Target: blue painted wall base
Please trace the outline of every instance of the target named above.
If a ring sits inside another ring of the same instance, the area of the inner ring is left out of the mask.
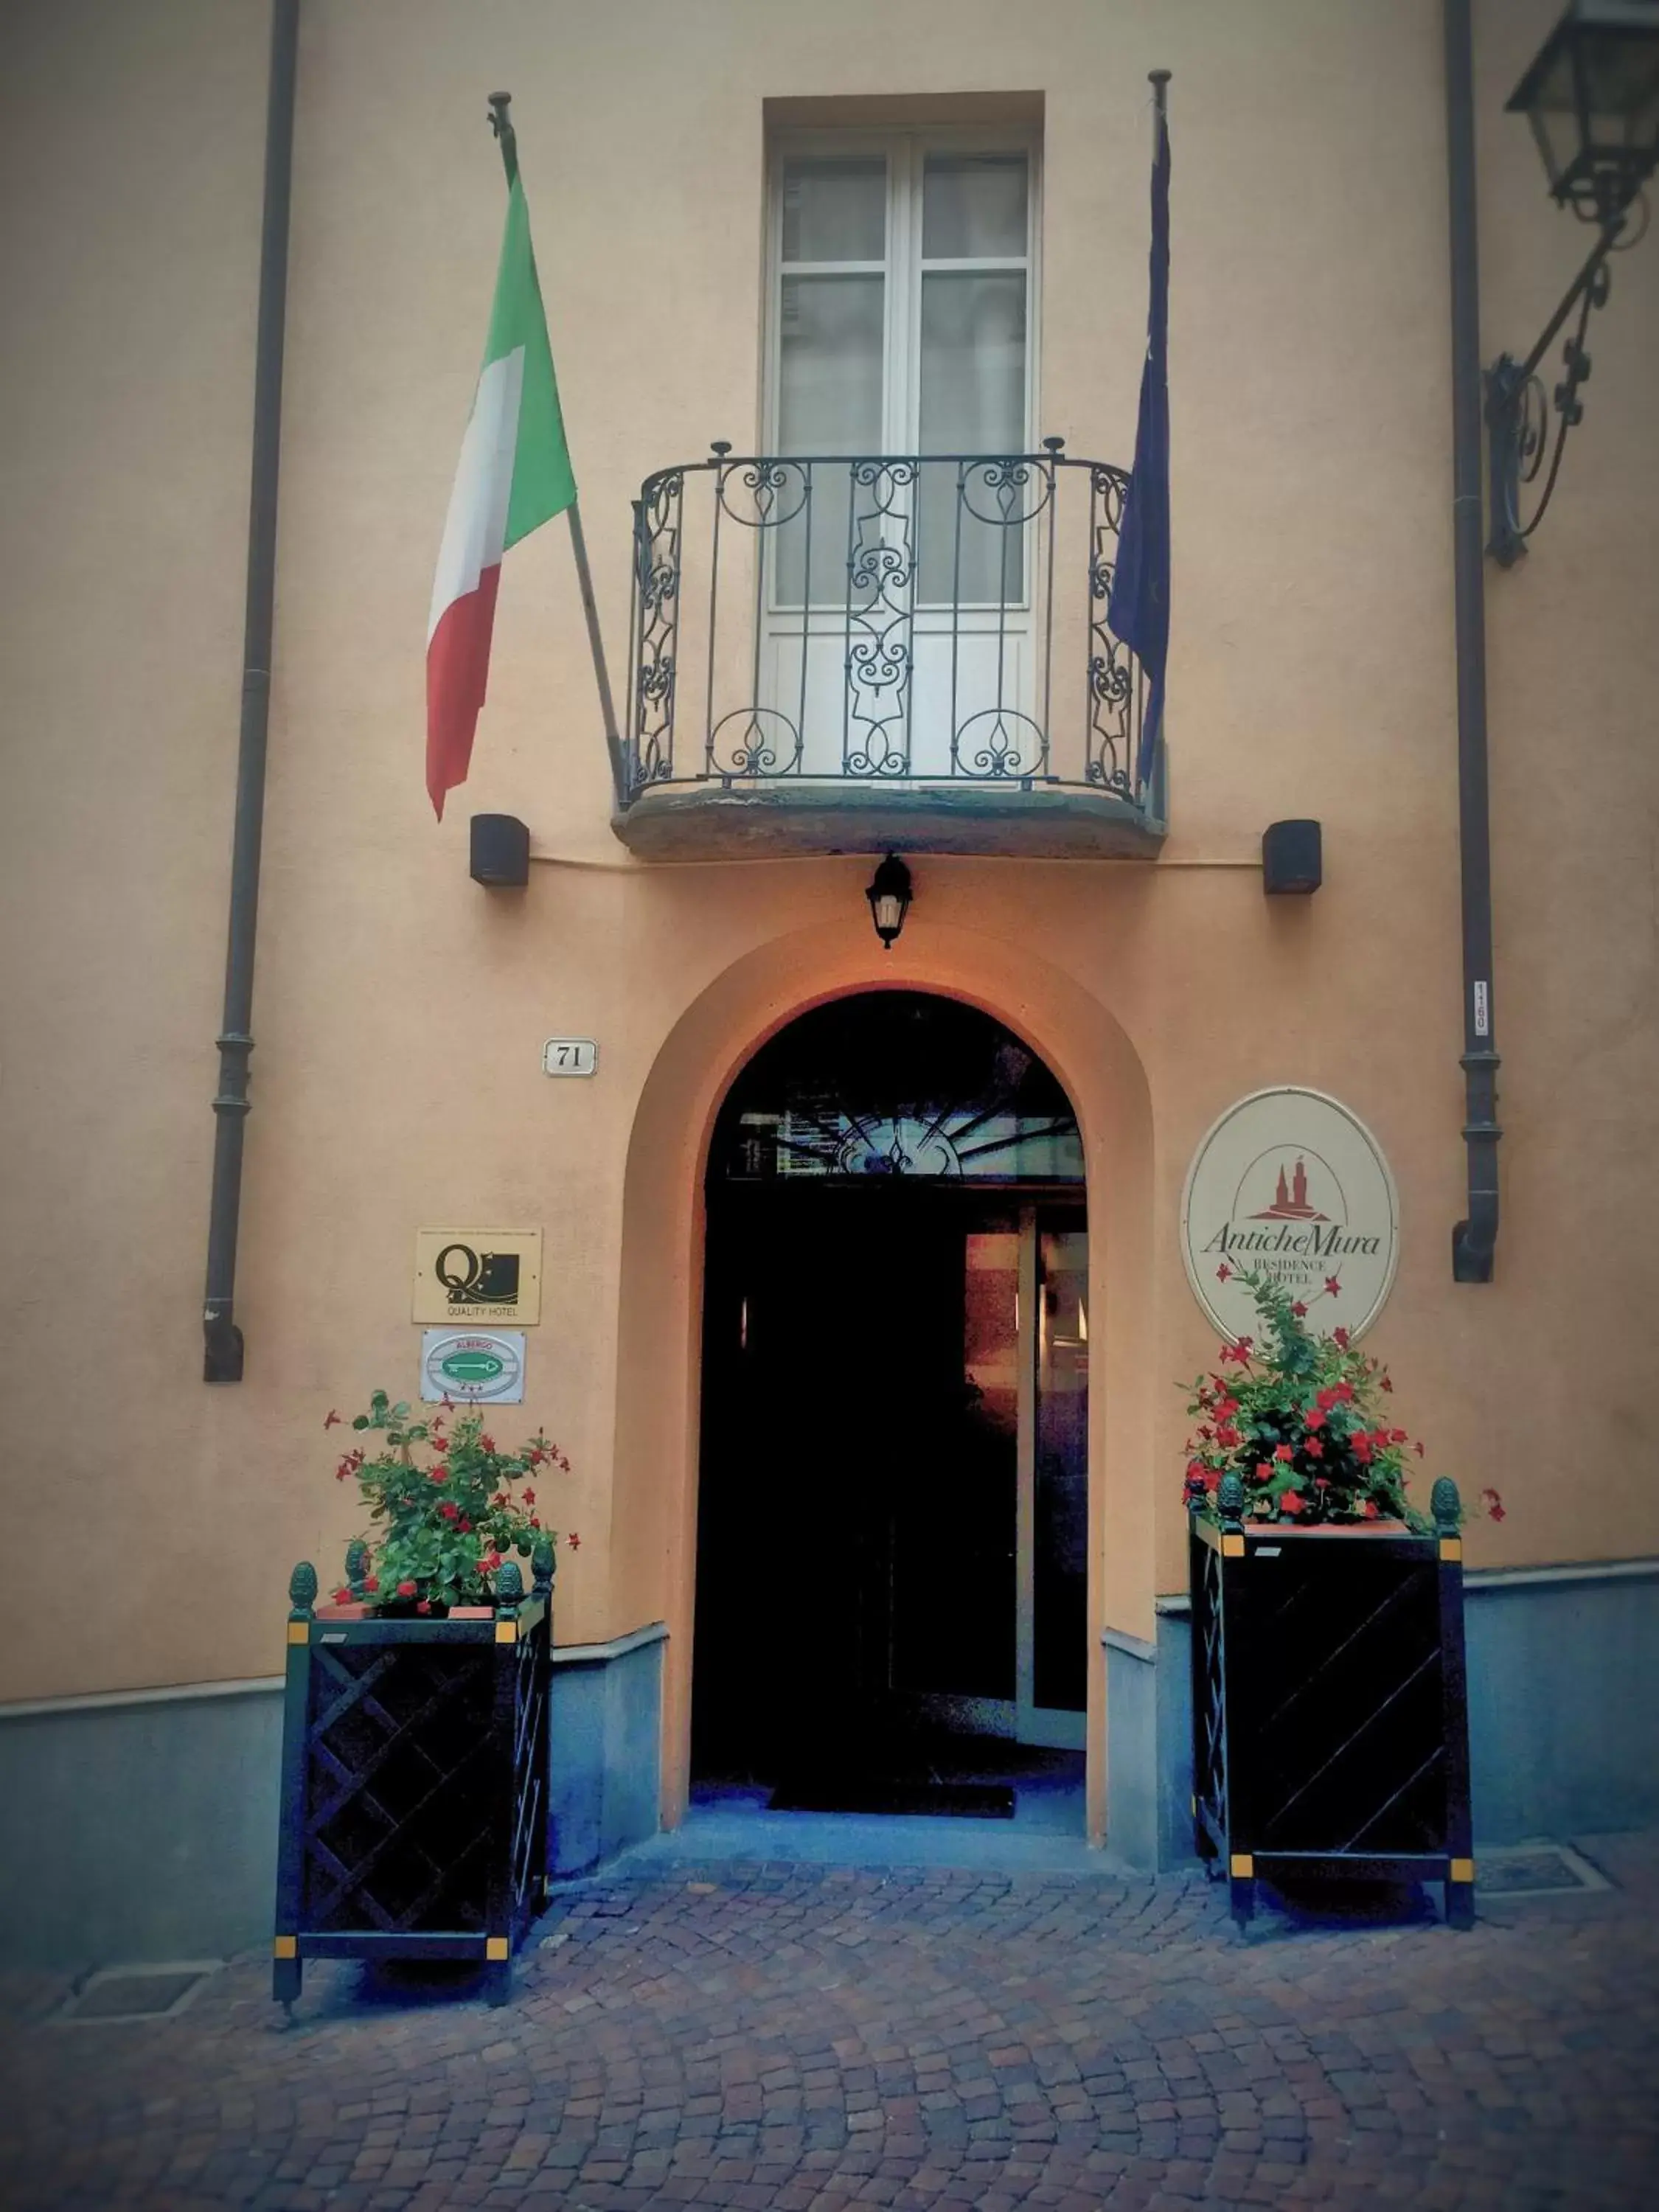
[[[653,1627],[612,1645],[556,1652],[552,1683],[551,1869],[556,1877],[585,1872],[627,1846],[657,1833],[659,1821],[662,1629]]]
[[[273,1904],[281,1700],[276,1683],[0,1711],[0,1960],[51,1966],[223,1955],[268,1942]],[[1659,1560],[1617,1569],[1547,1570],[1468,1579],[1466,1588],[1476,1849],[1547,1834],[1562,1838],[1659,1824],[1659,1704],[1644,1691],[1659,1674]],[[552,1843],[556,1873],[580,1875],[658,1830],[663,1629],[656,1626],[610,1644],[556,1652],[552,1695]],[[1182,1613],[1160,1612],[1156,1643],[1109,1634],[1107,1794],[1113,1855],[1148,1871],[1191,1861],[1188,1630]]]
[[[1659,1703],[1639,1693],[1659,1669],[1659,1560],[1608,1568],[1550,1569],[1469,1577],[1464,1585],[1475,1851],[1542,1836],[1567,1837],[1659,1825]],[[1108,1716],[1107,1789],[1109,1848],[1148,1872],[1192,1863],[1190,1638],[1184,1600],[1160,1601],[1156,1644],[1112,1631],[1106,1637]]]
[[[274,1908],[282,1702],[279,1680],[99,1700],[76,1700],[0,1712],[0,1964],[58,1966],[220,1957],[270,1943]],[[556,1651],[552,1681],[551,1840],[556,1873],[578,1873],[658,1831],[662,1628],[652,1626],[611,1644]]]

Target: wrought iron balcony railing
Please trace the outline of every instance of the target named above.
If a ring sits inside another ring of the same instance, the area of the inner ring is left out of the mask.
[[[1143,781],[1136,770],[1146,685],[1137,659],[1108,625],[1107,609],[1128,476],[1110,465],[1072,459],[1053,438],[1040,453],[1014,455],[739,457],[716,445],[709,459],[654,473],[636,502],[626,803],[617,826],[629,842],[669,794],[763,800],[774,819],[791,801],[860,814],[882,838],[883,793],[922,821],[930,799],[964,819],[973,796],[1075,795],[1069,818],[1093,817],[1085,840],[1097,848],[1162,837],[1161,769]]]

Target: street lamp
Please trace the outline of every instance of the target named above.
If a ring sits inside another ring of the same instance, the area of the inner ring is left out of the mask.
[[[910,872],[903,861],[890,852],[878,867],[866,893],[871,909],[875,930],[885,950],[890,951],[902,929],[913,896]]]
[[[1506,104],[1507,111],[1526,114],[1541,153],[1555,201],[1599,228],[1595,246],[1537,342],[1522,361],[1504,353],[1486,374],[1486,408],[1492,510],[1487,550],[1506,568],[1522,557],[1554,489],[1566,432],[1583,418],[1578,392],[1591,370],[1584,343],[1589,314],[1607,302],[1612,280],[1607,257],[1624,239],[1632,207],[1659,161],[1659,0],[1572,0]],[[1577,330],[1563,348],[1564,375],[1548,397],[1536,370],[1576,307]],[[1522,519],[1522,493],[1546,469],[1543,489],[1528,520]]]

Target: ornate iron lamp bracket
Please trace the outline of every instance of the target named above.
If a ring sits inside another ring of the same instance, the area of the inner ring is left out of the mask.
[[[1583,418],[1580,390],[1589,377],[1592,363],[1584,344],[1591,313],[1605,305],[1612,289],[1608,257],[1624,238],[1627,217],[1623,212],[1610,216],[1600,230],[1595,246],[1528,355],[1521,362],[1504,353],[1486,374],[1491,523],[1486,550],[1508,568],[1525,555],[1526,543],[1541,520],[1555,488],[1567,432]],[[1577,308],[1577,327],[1562,349],[1563,374],[1549,393],[1538,373],[1540,363]],[[1526,491],[1542,474],[1543,484],[1528,515],[1522,514]]]

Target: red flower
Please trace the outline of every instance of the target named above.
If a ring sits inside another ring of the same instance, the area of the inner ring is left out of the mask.
[[[1350,1440],[1350,1448],[1355,1459],[1362,1465],[1369,1465],[1373,1456],[1373,1449],[1370,1437],[1363,1431],[1353,1436]]]
[[[1258,1480],[1267,1480],[1271,1478],[1274,1472],[1273,1462],[1261,1462],[1256,1465],[1255,1474]]]
[[[1216,1272],[1216,1280],[1224,1285],[1231,1279],[1233,1272],[1224,1261],[1218,1267]]]
[[[1273,1457],[1276,1462],[1290,1462],[1294,1456],[1291,1446],[1285,1443],[1282,1443],[1275,1448]]]
[[[342,1424],[343,1418],[337,1410],[331,1409],[325,1418],[324,1425],[325,1431],[332,1425]]]
[[[1349,1346],[1350,1338],[1348,1331],[1344,1328],[1339,1327],[1332,1332],[1333,1340],[1340,1349],[1346,1350]]]
[[[526,1487],[523,1490],[522,1496],[525,1504],[533,1504],[536,1500],[536,1494],[532,1488]]]
[[[463,1534],[471,1533],[472,1526],[470,1518],[462,1514],[459,1519],[457,1525],[459,1533]]]
[[[399,1582],[397,1587],[397,1595],[406,1598],[416,1596],[417,1593],[417,1584],[411,1579],[406,1579]]]
[[[1480,1493],[1481,1501],[1486,1507],[1489,1517],[1495,1522],[1500,1522],[1506,1517],[1505,1509],[1503,1504],[1500,1495],[1494,1489],[1486,1488]]]
[[[1333,1275],[1325,1279],[1324,1287],[1325,1294],[1333,1297],[1340,1297],[1341,1285],[1338,1278]]]
[[[1298,1320],[1307,1317],[1308,1307],[1299,1300],[1292,1304],[1291,1310],[1293,1316]]]
[[[1391,1444],[1396,1445],[1403,1443],[1407,1440],[1407,1433],[1404,1429],[1397,1428],[1388,1432],[1388,1442]]]
[[[1425,1448],[1420,1441],[1415,1441],[1413,1448],[1417,1456],[1420,1458],[1425,1455]]]
[[[1212,1410],[1218,1419],[1228,1420],[1239,1411],[1239,1401],[1230,1395],[1224,1395],[1218,1402]]]
[[[371,1593],[378,1592],[380,1587],[379,1577],[371,1574],[363,1577],[361,1586],[364,1591]]]
[[[546,1455],[540,1448],[533,1447],[526,1454],[526,1462],[532,1466],[539,1465]]]
[[[1317,1437],[1310,1437],[1305,1440],[1304,1448],[1307,1455],[1316,1459],[1322,1459],[1323,1455],[1323,1444]]]
[[[484,1451],[493,1453],[495,1449],[494,1439],[487,1435],[481,1435],[478,1440],[480,1449]]]
[[[1186,1472],[1190,1480],[1201,1480],[1206,1471],[1205,1462],[1195,1457],[1188,1461]]]
[[[1392,1394],[1394,1387],[1391,1380],[1386,1372],[1382,1376],[1380,1382],[1380,1387],[1382,1391]]]
[[[459,1508],[452,1501],[445,1500],[439,1508],[441,1516],[453,1522],[459,1518]]]
[[[430,1601],[423,1599],[418,1601],[416,1609],[418,1615],[428,1615],[431,1610]]]
[[[1279,1505],[1281,1510],[1292,1515],[1298,1514],[1304,1508],[1304,1502],[1300,1493],[1293,1490],[1288,1490],[1280,1496]]]
[[[568,1536],[567,1540],[569,1547],[573,1551],[580,1547],[580,1539],[575,1532],[571,1532]]]
[[[353,1593],[348,1587],[340,1587],[333,1592],[333,1601],[338,1604],[344,1604],[352,1601]]]
[[[498,1570],[502,1564],[501,1555],[493,1550],[480,1557],[479,1565],[480,1571],[486,1573],[492,1573]]]
[[[1369,1519],[1380,1517],[1380,1509],[1375,1500],[1367,1498],[1363,1508],[1364,1517]]]
[[[1228,1425],[1217,1429],[1215,1441],[1218,1446],[1224,1449],[1234,1449],[1238,1448],[1242,1442],[1240,1432],[1234,1427]]]
[[[1304,1412],[1303,1417],[1304,1427],[1310,1431],[1315,1430],[1325,1425],[1327,1415],[1327,1409],[1323,1404],[1320,1404]],[[1322,1400],[1324,1394],[1321,1393]]]
[[[1316,1474],[1313,1479],[1316,1490],[1321,1492],[1327,1490],[1330,1487],[1329,1479],[1326,1476],[1322,1474]]]
[[[441,1484],[447,1480],[449,1470],[446,1465],[440,1463],[434,1465],[427,1471],[428,1478],[432,1482]]]

